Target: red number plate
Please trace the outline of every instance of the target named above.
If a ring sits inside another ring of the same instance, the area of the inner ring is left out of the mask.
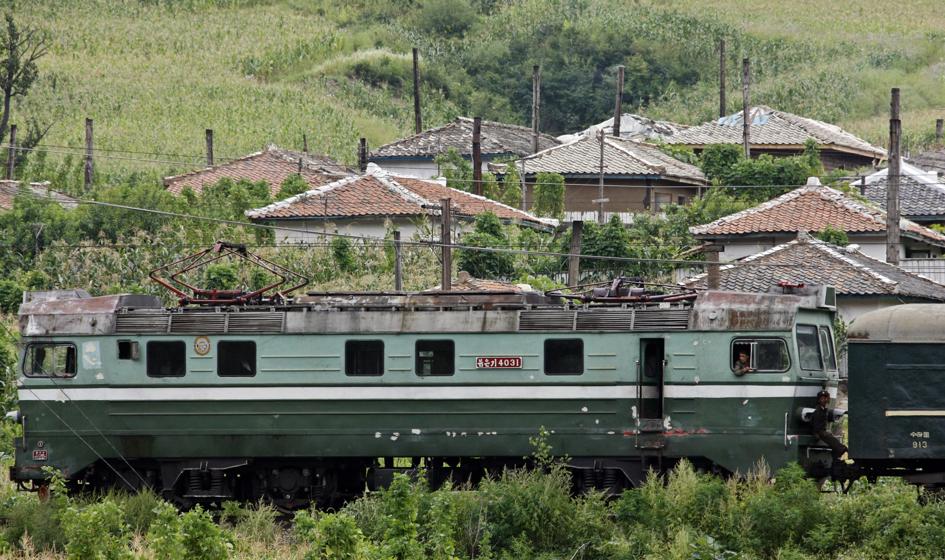
[[[481,369],[518,369],[522,368],[522,357],[515,356],[517,357],[476,357],[476,368]]]
[[[32,450],[32,457],[33,461],[47,461],[48,457],[48,450]]]

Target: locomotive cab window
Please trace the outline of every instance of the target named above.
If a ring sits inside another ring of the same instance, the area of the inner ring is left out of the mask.
[[[217,348],[217,372],[219,376],[236,377],[251,377],[256,375],[256,344],[252,341],[219,341]]]
[[[118,360],[139,360],[139,344],[137,341],[125,340],[120,340],[117,342],[118,350]]]
[[[454,374],[454,363],[455,349],[453,340],[418,340],[415,345],[416,362],[415,369],[417,375],[424,376],[448,376]]]
[[[544,343],[544,372],[549,375],[582,375],[584,371],[583,356],[583,339],[546,339]]]
[[[149,341],[146,346],[146,368],[148,377],[183,377],[186,372],[186,344],[182,341]]]
[[[380,340],[350,340],[345,342],[345,373],[349,376],[381,376],[384,372],[384,343]]]
[[[811,371],[823,371],[823,359],[817,327],[810,325],[797,325],[796,330],[800,366],[802,370]]]
[[[24,374],[28,377],[74,377],[76,373],[76,347],[72,344],[51,344],[30,344],[27,349],[23,368]]]
[[[790,366],[789,354],[786,342],[782,339],[770,338],[772,339],[735,339],[732,344],[732,354],[731,359],[732,371],[739,374],[758,372],[763,373],[780,373],[788,370]]]
[[[824,326],[820,327],[821,342],[824,358],[824,362],[828,371],[837,371],[837,359],[832,335],[828,327]]]

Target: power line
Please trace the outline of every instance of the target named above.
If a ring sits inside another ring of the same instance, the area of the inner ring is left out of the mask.
[[[187,219],[276,231],[280,231],[337,238],[353,239],[361,241],[393,243],[393,242],[379,237],[331,232],[315,232],[308,230],[290,227],[187,214],[84,199],[74,199],[76,203],[152,214],[175,218]],[[436,241],[411,241],[401,240],[400,245],[424,247],[449,247],[453,249],[506,254],[544,256],[565,258],[576,257],[581,259],[633,263],[657,263],[687,265],[710,265],[721,264],[716,262],[678,259],[643,258],[580,254],[505,248],[481,247],[459,244],[447,244]],[[743,262],[737,264],[765,267],[789,267],[794,268],[809,266],[802,264],[751,263]],[[29,191],[34,198],[48,202],[59,203],[54,199]],[[62,194],[50,188],[50,192]]]

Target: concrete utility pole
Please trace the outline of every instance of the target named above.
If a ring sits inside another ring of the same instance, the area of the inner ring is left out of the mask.
[[[603,128],[601,128],[598,133],[600,146],[599,165],[599,181],[598,198],[593,201],[598,204],[598,224],[605,224],[604,213],[604,204],[609,200],[604,197],[604,164],[605,136]]]
[[[725,40],[720,38],[719,45],[719,54],[720,58],[719,67],[719,117],[721,118],[726,116],[726,98],[725,47]]]
[[[614,119],[612,130],[613,137],[620,137],[620,129],[622,113],[622,98],[624,90],[624,77],[625,67],[621,65],[617,67],[617,86],[615,102]]]
[[[472,147],[472,161],[474,189],[475,194],[482,196],[482,168],[481,145],[481,117],[475,117],[473,124]]]
[[[945,119],[940,118],[936,119],[935,140],[936,146],[941,146],[943,142],[943,124],[945,124]]]
[[[366,138],[362,137],[359,141],[358,154],[358,159],[359,169],[361,173],[365,173],[367,166],[367,149]]]
[[[206,166],[211,168],[214,164],[214,159],[213,130],[209,128],[205,130],[206,150]]]
[[[572,231],[568,261],[568,286],[576,286],[580,284],[580,260],[579,256],[581,252],[582,243],[583,221],[579,220],[574,220],[571,227]]]
[[[441,291],[451,291],[451,222],[451,198],[440,199],[441,213],[441,236],[440,240],[442,247],[441,289]]]
[[[412,50],[413,64],[413,86],[414,102],[415,124],[415,133],[419,134],[422,130],[421,108],[420,97],[419,74],[419,59],[418,48],[414,47]]]
[[[703,247],[703,253],[707,262],[708,260],[707,271],[707,287],[711,290],[716,290],[720,289],[720,273],[719,258],[722,247],[719,245],[713,244]]]
[[[402,282],[402,254],[400,231],[395,229],[392,233],[395,258],[394,277],[394,286],[396,291],[402,291],[403,287]]]
[[[532,153],[537,153],[539,150],[539,131],[540,109],[541,73],[539,65],[534,65],[532,79],[533,83],[532,100]]]
[[[743,58],[742,82],[743,98],[743,145],[745,157],[750,159],[750,126],[751,122],[750,113],[750,94],[749,90],[750,84],[750,67],[748,58]]]
[[[90,118],[86,118],[85,125],[85,154],[84,177],[84,185],[85,189],[90,189],[92,184],[94,170],[93,153],[93,120]]]
[[[886,202],[887,224],[886,223],[887,235],[886,262],[895,265],[899,265],[900,225],[899,192],[901,168],[900,153],[901,128],[900,111],[900,88],[892,88],[891,95],[889,130],[889,145]]]

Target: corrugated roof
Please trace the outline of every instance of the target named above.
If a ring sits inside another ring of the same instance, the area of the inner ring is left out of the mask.
[[[167,190],[173,194],[180,195],[187,186],[199,194],[205,186],[210,186],[225,178],[234,180],[263,181],[270,185],[270,197],[278,197],[283,182],[292,175],[300,174],[311,187],[321,186],[353,173],[353,171],[326,156],[286,150],[270,145],[266,150],[247,155],[241,158],[184,174],[165,178],[164,183]],[[298,170],[301,159],[301,172]]]
[[[624,139],[642,141],[662,140],[675,135],[688,128],[688,125],[667,121],[657,120],[633,113],[622,113],[620,123],[620,137]],[[563,142],[570,142],[581,136],[593,136],[602,128],[605,134],[612,136],[614,119],[612,117],[577,133],[559,136],[558,139]]]
[[[801,148],[808,139],[813,139],[822,147],[830,147],[835,150],[856,153],[880,159],[887,157],[884,148],[876,147],[835,125],[762,106],[756,106],[749,109],[751,119],[750,132],[750,141],[752,146],[765,145]],[[696,147],[714,144],[741,144],[743,131],[743,113],[740,111],[728,116],[689,128],[665,139],[667,144],[682,144]]]
[[[369,160],[382,160],[386,158],[411,158],[430,159],[453,148],[462,155],[470,157],[472,150],[473,119],[466,117],[460,117],[443,126],[426,130],[419,133],[382,146],[370,153]],[[532,153],[532,129],[525,127],[483,120],[481,124],[481,152],[483,156],[495,156],[499,155],[524,156]],[[553,137],[546,134],[539,134],[539,150],[547,149],[560,143]]]
[[[945,184],[941,183],[936,172],[932,171],[925,171],[906,162],[902,162],[900,170],[900,211],[902,215],[922,217],[945,216]],[[865,177],[865,197],[885,211],[888,180],[888,168]],[[861,186],[861,181],[853,181],[850,186],[857,188]]]
[[[13,180],[0,180],[0,211],[11,210],[14,204],[14,200],[22,185],[27,185],[34,195],[38,197],[48,197],[56,201],[65,208],[72,209],[76,207],[77,203],[75,199],[66,195],[49,190],[50,182],[43,182],[23,183]]]
[[[676,159],[664,153],[657,146],[618,138],[604,136],[604,175],[629,176],[663,177],[685,183],[698,184],[706,184],[705,176],[699,168]],[[600,137],[587,136],[570,143],[554,147],[521,159],[516,163],[520,169],[524,165],[526,175],[531,175],[541,172],[552,172],[564,175],[598,175],[600,167]]]
[[[493,212],[499,219],[550,228],[558,223],[554,220],[539,217],[486,198],[448,187],[435,181],[395,176],[372,164],[366,175],[345,178],[261,208],[247,211],[245,215],[254,220],[318,218],[332,218],[410,216],[438,214],[439,200],[450,197],[453,214],[472,217],[485,212]]]
[[[762,233],[808,232],[824,230],[827,226],[850,233],[880,233],[886,230],[886,212],[858,202],[841,192],[818,183],[799,188],[757,206],[726,216],[708,224],[691,227],[690,232],[697,237],[706,238]],[[901,219],[901,234],[939,246],[945,246],[945,236],[905,219]]]
[[[859,296],[875,296],[890,295],[919,298],[936,301],[945,301],[945,286],[919,275],[904,270],[898,267],[872,258],[852,247],[842,248],[805,236],[721,267],[720,268],[720,287],[725,290],[753,292],[768,292],[780,281],[809,284],[831,285],[836,287],[838,295]],[[689,287],[707,287],[706,274],[702,274],[682,283]]]

